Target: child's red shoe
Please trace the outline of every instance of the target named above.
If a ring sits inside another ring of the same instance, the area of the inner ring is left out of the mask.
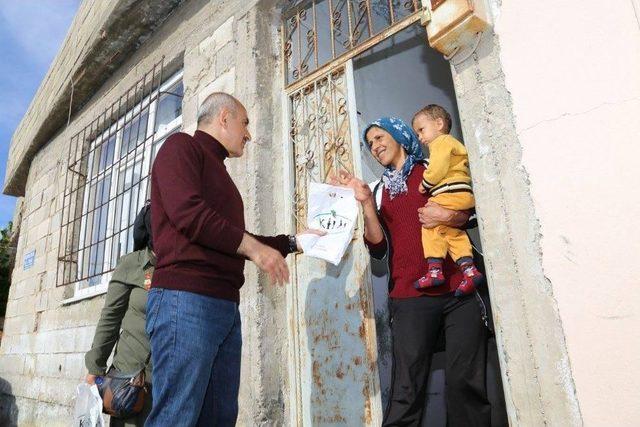
[[[439,286],[443,285],[445,282],[442,266],[443,266],[443,259],[428,259],[428,273],[424,276],[419,279],[415,284],[415,288],[420,290]]]
[[[463,279],[458,287],[455,292],[455,296],[469,295],[474,292],[477,287],[481,284],[484,276],[482,275],[471,261],[467,261],[459,264],[460,269],[463,274]]]

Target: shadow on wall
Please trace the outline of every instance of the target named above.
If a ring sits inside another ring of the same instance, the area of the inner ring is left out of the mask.
[[[12,393],[12,389],[10,383],[2,378],[0,378],[0,426],[7,427],[13,427],[17,426],[18,412],[18,408],[16,404],[16,400]]]

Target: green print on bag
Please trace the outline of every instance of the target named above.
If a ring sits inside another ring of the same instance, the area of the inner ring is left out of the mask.
[[[338,233],[345,230],[349,230],[351,226],[351,221],[347,218],[343,216],[337,214],[335,210],[331,210],[330,212],[317,214],[313,219],[319,224],[320,228],[326,231],[330,234]]]

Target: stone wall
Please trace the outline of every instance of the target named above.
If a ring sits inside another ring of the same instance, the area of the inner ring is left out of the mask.
[[[85,375],[84,354],[89,348],[104,299],[99,296],[64,305],[60,303],[74,294],[70,286],[56,287],[56,278],[62,197],[67,158],[67,149],[71,137],[89,123],[164,56],[165,62],[180,61],[184,66],[183,130],[191,133],[195,128],[197,105],[214,89],[233,92],[246,106],[252,123],[251,128],[255,144],[249,144],[245,157],[227,162],[229,169],[245,199],[247,225],[251,231],[267,234],[285,231],[277,212],[283,203],[283,194],[265,189],[279,187],[282,180],[281,164],[283,147],[275,143],[280,137],[280,91],[282,87],[278,59],[277,15],[274,2],[261,3],[258,7],[252,2],[216,2],[192,0],[177,9],[154,35],[116,72],[83,109],[38,152],[30,166],[22,209],[21,232],[0,353],[0,419],[25,425],[68,425],[75,388]],[[244,346],[243,350],[240,424],[253,425],[269,420],[283,421],[286,354],[284,290],[272,288],[253,266],[247,266],[247,283],[242,292],[242,305]],[[25,271],[21,266],[24,255],[35,250],[35,264]]]
[[[637,86],[620,84],[635,79],[620,65],[615,98],[593,97],[588,111],[568,105],[545,112],[529,85],[537,79],[527,53],[529,40],[536,39],[539,58],[554,41],[544,27],[537,27],[535,34],[520,35],[519,29],[529,24],[519,21],[541,9],[501,4],[501,0],[488,0],[496,29],[483,34],[477,49],[465,59],[465,50],[452,58],[452,69],[464,138],[469,151],[496,326],[505,392],[511,422],[515,425],[579,425],[584,421],[605,422],[610,400],[599,398],[608,378],[614,378],[623,420],[634,420],[633,392],[624,386],[626,372],[620,366],[608,364],[608,356],[626,328],[635,323],[629,300],[622,297],[600,303],[599,283],[585,276],[590,293],[578,299],[594,312],[585,316],[570,291],[581,271],[574,264],[588,268],[591,252],[580,250],[576,258],[559,230],[570,229],[577,240],[588,234],[589,222],[573,223],[573,205],[560,209],[565,199],[553,193],[555,182],[546,179],[548,164],[540,147],[549,147],[554,131],[569,135],[597,121],[605,112],[610,123],[623,116],[631,123],[638,101]],[[146,40],[72,119],[35,156],[28,171],[24,200],[19,204],[21,232],[0,353],[0,424],[41,425],[67,425],[75,387],[85,374],[83,355],[90,345],[103,300],[100,296],[61,306],[61,302],[74,294],[70,287],[55,287],[61,207],[68,144],[72,135],[82,129],[164,56],[165,62],[182,63],[184,72],[183,129],[193,133],[198,105],[212,90],[232,91],[247,107],[255,143],[248,145],[244,158],[227,161],[228,167],[245,200],[248,230],[261,234],[285,233],[284,207],[289,197],[283,184],[282,76],[278,28],[283,1],[267,0],[256,2],[189,0],[176,9],[150,39]],[[274,287],[248,263],[241,305],[244,338],[239,425],[285,424],[288,389],[287,331],[285,289]],[[637,32],[630,13],[633,3],[615,9],[627,34]],[[584,13],[577,22],[601,22],[597,8],[573,4]],[[584,165],[596,154],[580,152],[578,146],[589,138],[570,139]],[[592,330],[599,328],[603,318],[612,325],[591,344]],[[591,353],[601,352],[598,374],[590,372]],[[22,267],[23,257],[35,250],[35,264],[25,272]],[[605,247],[609,236],[603,235],[580,241]],[[591,196],[597,186],[579,185],[574,194]],[[64,49],[53,65],[67,64],[74,55]],[[565,87],[560,85],[546,91],[543,106]],[[619,50],[617,57],[601,46],[600,53],[612,61],[626,54]],[[628,213],[616,219],[624,223],[633,223],[632,209]],[[566,8],[554,16],[569,20],[573,12]],[[632,278],[621,274],[617,290]],[[556,59],[571,58],[567,46]],[[616,318],[620,306],[631,314]],[[599,88],[599,95],[610,93],[610,86]],[[583,43],[584,58],[592,47]],[[13,163],[24,153],[11,153]],[[619,138],[632,140],[630,130]],[[566,255],[572,265],[557,261]],[[591,88],[577,85],[580,94]],[[609,342],[610,348],[599,346],[597,342]],[[624,170],[624,161],[613,166]],[[607,257],[610,267],[619,265]],[[630,243],[624,250],[634,254]],[[592,329],[582,326],[586,318]],[[552,71],[547,78],[560,78]],[[581,121],[568,121],[578,115]]]

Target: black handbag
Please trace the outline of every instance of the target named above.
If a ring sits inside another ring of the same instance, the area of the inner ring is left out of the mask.
[[[134,416],[140,413],[144,407],[145,399],[148,398],[148,391],[145,379],[145,368],[141,369],[138,373],[132,375],[119,372],[113,366],[103,378],[102,382],[98,385],[98,389],[103,401],[103,412],[114,417],[126,419]]]

